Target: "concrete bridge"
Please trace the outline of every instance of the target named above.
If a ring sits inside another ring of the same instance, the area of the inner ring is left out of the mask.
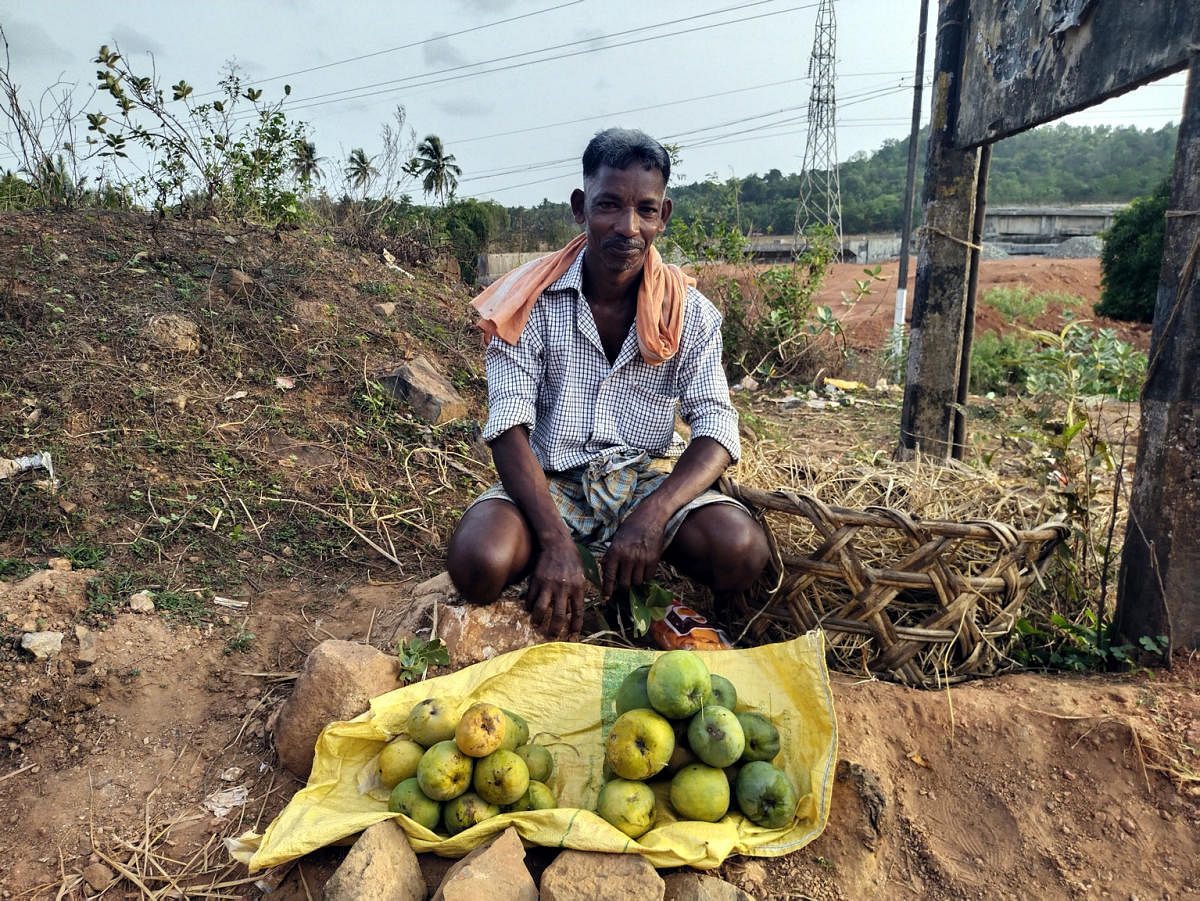
[[[1111,226],[1115,214],[1128,204],[1089,204],[1076,206],[988,207],[985,213],[984,240],[1014,255],[1044,255],[1069,237],[1094,236]],[[900,248],[900,235],[896,233],[844,235],[841,256],[842,260],[867,264],[897,259]],[[748,240],[751,259],[764,263],[785,262],[792,258],[793,238],[791,234],[777,235],[751,235]],[[545,251],[527,253],[481,253],[477,266],[479,284],[487,284],[523,263],[543,255]]]

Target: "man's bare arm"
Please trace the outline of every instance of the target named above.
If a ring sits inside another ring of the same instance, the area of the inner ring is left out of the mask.
[[[632,586],[642,584],[652,578],[664,550],[664,535],[667,522],[679,510],[711,486],[724,472],[732,461],[729,452],[716,440],[706,437],[697,437],[689,444],[664,482],[640,503],[621,525],[604,557],[602,594],[607,599],[617,587],[625,591]]]
[[[500,434],[490,445],[495,465],[503,486],[527,520],[536,543],[534,567],[529,579],[528,594],[534,623],[552,637],[578,633],[582,628],[586,580],[577,548],[550,495],[546,477],[530,446],[527,427],[515,426]]]

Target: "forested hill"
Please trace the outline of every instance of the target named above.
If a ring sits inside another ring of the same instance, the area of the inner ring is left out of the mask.
[[[1173,125],[1154,130],[1106,126],[1072,126],[1060,123],[1020,134],[994,144],[988,183],[989,205],[1064,204],[1125,201],[1152,193],[1157,184],[1169,175],[1178,129]],[[783,175],[775,169],[763,176],[753,175],[742,179],[674,186],[671,191],[677,215],[689,220],[698,215],[728,217],[740,223],[742,231],[791,233],[799,190],[799,175]],[[875,153],[858,153],[838,168],[845,233],[899,230],[909,145],[907,140],[889,140]],[[918,149],[918,182],[922,181],[928,131],[921,131]],[[919,217],[920,187],[914,216]]]
[[[1178,129],[1173,125],[1154,130],[1106,126],[1074,126],[1058,123],[1023,133],[994,144],[988,186],[989,205],[1121,202],[1152,193],[1157,184],[1169,175]],[[712,180],[672,186],[670,192],[675,204],[675,217],[688,222],[697,219],[736,223],[741,231],[791,233],[799,194],[799,176],[772,169],[767,174],[720,181]],[[844,233],[855,233],[900,230],[908,147],[908,138],[887,141],[875,152],[857,154],[839,167]],[[530,249],[561,244],[575,232],[566,203],[544,201],[538,207],[509,209],[510,227],[494,238],[508,249]],[[919,138],[917,177],[922,181],[928,129]],[[913,219],[920,217],[920,184]],[[687,169],[686,149],[680,167]]]

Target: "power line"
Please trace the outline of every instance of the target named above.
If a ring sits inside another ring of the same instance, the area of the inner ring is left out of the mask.
[[[431,72],[313,95],[302,102],[285,104],[286,111],[291,112],[391,93],[399,90],[429,87],[464,79],[478,77],[549,62],[660,40],[665,35],[657,34],[598,47],[590,47],[472,72],[462,72],[464,70],[576,46],[658,28],[777,1],[773,0],[757,0],[751,3],[613,33],[601,36],[495,58],[475,63],[465,64]],[[768,18],[813,7],[812,2],[738,19],[673,31],[669,36],[673,38],[702,31]],[[435,77],[454,72],[443,79]]]
[[[254,84],[262,84],[343,65],[420,46],[428,41],[448,39],[492,28],[498,26],[560,10],[584,2],[584,0],[570,0],[553,6],[463,29],[443,35],[438,35],[394,47],[371,52],[266,78],[255,80]],[[202,96],[218,92],[211,91]]]

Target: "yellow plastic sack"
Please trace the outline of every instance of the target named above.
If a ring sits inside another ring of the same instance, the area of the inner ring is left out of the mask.
[[[665,800],[665,783],[656,789],[660,802],[656,827],[634,841],[592,812],[603,781],[603,740],[616,716],[614,696],[626,673],[656,658],[660,652],[553,642],[509,653],[442,677],[409,685],[373,699],[370,711],[353,721],[332,723],[319,735],[311,778],[261,836],[250,833],[231,843],[231,853],[255,871],[280,864],[355,834],[377,822],[394,817],[417,851],[458,858],[511,825],[530,844],[602,852],[639,853],[656,867],[718,867],[729,854],[776,856],[796,851],[819,835],[827,821],[836,751],[836,724],[821,635],[814,632],[788,642],[744,650],[699,652],[712,672],[728,677],[738,690],[738,709],[756,709],[771,718],[781,733],[782,751],[774,762],[788,772],[801,795],[797,817],[789,827],[772,830],[758,827],[738,813],[736,803],[720,822],[675,821]],[[548,746],[556,761],[550,785],[560,805],[558,809],[502,814],[449,838],[442,838],[403,815],[387,812],[387,792],[378,785],[374,767],[381,746],[401,732],[411,706],[433,695],[463,706],[484,699],[526,718],[534,741]]]

